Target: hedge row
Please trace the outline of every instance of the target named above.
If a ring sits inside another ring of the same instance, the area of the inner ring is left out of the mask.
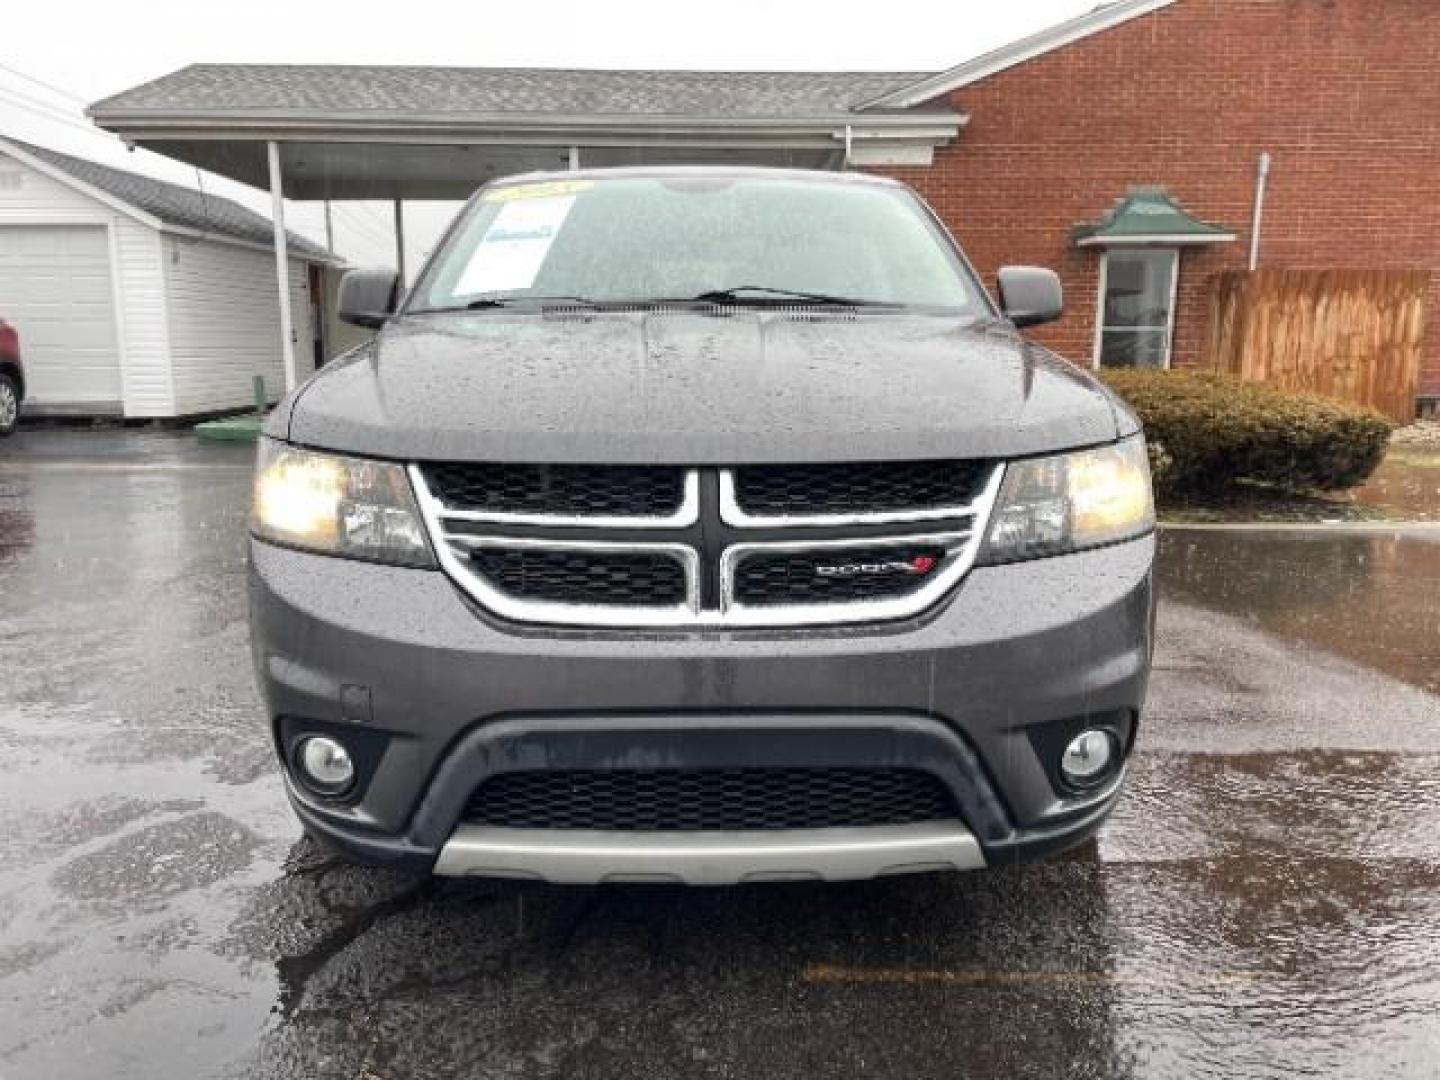
[[[1145,425],[1158,489],[1162,495],[1216,494],[1237,481],[1252,481],[1295,490],[1342,490],[1363,484],[1381,462],[1395,425],[1381,414],[1325,398],[1291,394],[1226,376],[1200,373],[1115,370],[1104,372],[1104,380],[1132,406]]]

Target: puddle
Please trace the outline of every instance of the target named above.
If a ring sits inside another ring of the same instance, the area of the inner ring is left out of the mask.
[[[1162,538],[1158,571],[1160,596],[1244,619],[1270,633],[1329,651],[1433,693],[1440,693],[1440,535],[1401,535],[1379,528],[1361,531],[1241,531],[1231,532],[1169,531]]]
[[[1387,512],[1387,516],[1419,520],[1440,520],[1440,450],[1426,447],[1397,447],[1392,450],[1367,485],[1352,494],[1352,501]]]

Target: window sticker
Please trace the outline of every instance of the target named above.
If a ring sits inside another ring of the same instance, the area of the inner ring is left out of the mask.
[[[510,185],[499,187],[485,193],[482,197],[482,201],[488,203],[506,203],[521,200],[539,199],[567,195],[573,195],[594,188],[594,182],[586,180],[572,180]]]
[[[461,295],[522,290],[531,287],[575,201],[575,196],[571,194],[509,201],[503,205],[478,245],[456,287],[456,292]]]

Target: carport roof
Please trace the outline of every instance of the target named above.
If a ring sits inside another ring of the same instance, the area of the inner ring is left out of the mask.
[[[290,113],[400,112],[421,115],[549,114],[631,116],[832,117],[851,113],[856,105],[925,79],[926,72],[792,72],[415,67],[403,66],[196,64],[100,101],[89,110],[98,123],[124,115],[205,111],[229,114],[254,110],[279,110]]]
[[[841,163],[929,165],[934,148],[954,140],[967,118],[942,104],[895,110],[859,110],[856,104],[915,82],[920,72],[783,72],[420,67],[395,66],[196,64],[103,100],[88,110],[95,123],[129,142],[261,188],[270,184],[266,143],[276,143],[285,196],[300,199],[462,199],[491,177],[565,167],[578,154],[584,166],[647,164],[757,164],[833,168]]]
[[[228,199],[45,148],[7,136],[0,140],[0,149],[11,147],[68,176],[156,219],[164,225],[198,233],[242,241],[267,248],[273,244],[274,230],[270,220]],[[336,262],[335,256],[293,232],[287,232],[289,250],[298,257],[312,262]]]

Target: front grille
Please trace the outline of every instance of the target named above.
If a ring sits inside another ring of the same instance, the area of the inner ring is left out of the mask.
[[[472,465],[412,465],[409,471],[422,514],[442,566],[454,581],[489,612],[515,622],[622,628],[819,626],[910,618],[937,604],[964,578],[976,556],[1004,469],[994,463],[955,461],[735,467]]]
[[[438,464],[423,467],[430,488],[448,508],[462,511],[580,517],[592,516],[665,517],[679,512],[684,499],[684,470],[668,467],[484,464]]]
[[[990,469],[986,463],[969,461],[924,461],[834,464],[801,464],[745,467],[735,470],[735,495],[737,504],[744,513],[760,516],[851,515],[899,513],[954,508],[959,512],[978,496]]]
[[[582,605],[671,606],[683,603],[687,596],[686,572],[680,561],[670,555],[638,552],[615,552],[589,549],[483,548],[469,554],[475,570],[501,592],[518,599]]]
[[[715,769],[530,771],[499,774],[478,786],[465,810],[466,822],[499,827],[554,830],[669,831],[781,830],[899,825],[958,818],[951,792],[934,775],[916,770],[876,768],[719,768]]]
[[[944,550],[927,546],[901,547],[865,547],[775,552],[761,551],[741,557],[735,572],[734,597],[743,605],[762,606],[849,603],[901,598],[920,590],[944,561]]]

